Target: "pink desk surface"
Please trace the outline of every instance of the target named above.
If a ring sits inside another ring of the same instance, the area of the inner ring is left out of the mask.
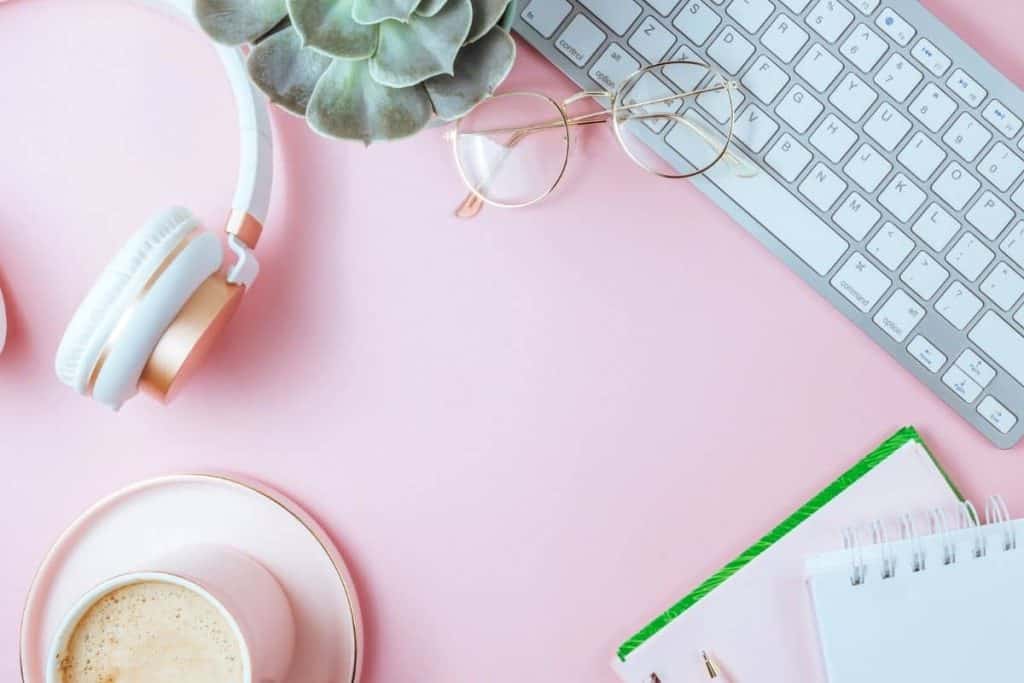
[[[1,8],[0,280],[11,302],[13,335],[0,363],[0,450],[7,470],[0,484],[0,680],[17,680],[16,641],[23,599],[37,563],[60,530],[90,501],[132,480],[173,471],[213,469],[241,472],[267,480],[306,504],[333,533],[350,560],[365,604],[368,642],[366,682],[431,682],[614,681],[607,661],[621,639],[724,562],[898,426],[916,424],[969,496],[1002,490],[1024,512],[1024,465],[1018,452],[997,451],[689,185],[654,181],[622,159],[605,131],[585,133],[566,190],[541,208],[459,222],[449,217],[462,189],[436,130],[408,142],[367,148],[317,138],[298,120],[276,112],[279,182],[263,252],[264,273],[209,367],[169,411],[141,397],[116,416],[73,395],[53,379],[52,357],[64,325],[90,281],[124,239],[155,207],[185,202],[211,225],[218,226],[233,186],[237,151],[231,100],[215,58],[200,36],[121,1],[17,0]],[[1001,0],[928,2],[1017,82],[1024,83],[1019,8]],[[568,91],[567,81],[525,48],[511,83]]]

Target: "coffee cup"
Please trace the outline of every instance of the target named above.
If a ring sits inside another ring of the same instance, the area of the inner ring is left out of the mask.
[[[50,644],[46,673],[46,683],[78,683],[83,680],[142,681],[186,680],[205,683],[204,675],[216,676],[216,683],[285,683],[294,649],[295,627],[290,605],[280,584],[260,562],[237,550],[222,546],[188,546],[148,564],[147,568],[112,577],[82,595],[61,621]]]

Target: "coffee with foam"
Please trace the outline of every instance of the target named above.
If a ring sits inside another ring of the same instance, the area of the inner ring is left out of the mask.
[[[120,587],[105,595],[82,616],[74,627],[60,657],[60,683],[243,683],[242,648],[232,627],[216,606],[195,591],[169,582],[145,581]]]

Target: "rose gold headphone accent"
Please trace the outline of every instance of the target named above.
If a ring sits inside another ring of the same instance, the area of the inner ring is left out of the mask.
[[[225,229],[228,234],[234,235],[247,246],[251,249],[255,249],[262,233],[263,228],[262,223],[250,214],[234,208],[229,215]]]
[[[233,315],[241,301],[245,287],[229,283],[223,273],[217,273],[204,281],[182,308],[160,339],[149,358],[143,370],[139,387],[163,402],[168,402],[201,364],[210,351],[214,342]]]
[[[144,298],[167,269],[191,242],[198,233],[198,229],[194,228],[191,232],[184,236],[176,247],[172,249],[145,283],[134,299],[126,308],[111,331],[104,344],[90,373],[86,389],[88,395],[92,394],[97,380],[113,348],[124,331],[138,304]]]

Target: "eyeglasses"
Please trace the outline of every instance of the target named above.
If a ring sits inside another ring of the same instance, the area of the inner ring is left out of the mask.
[[[653,175],[670,179],[686,179],[702,174],[724,161],[733,173],[744,177],[756,174],[759,169],[732,149],[738,84],[702,62],[672,59],[633,72],[613,91],[582,91],[560,102],[540,92],[513,92],[494,95],[455,123],[449,134],[460,175],[471,192],[456,210],[457,217],[474,218],[486,204],[507,208],[518,208],[535,204],[550,195],[563,180],[570,159],[572,132],[582,127],[610,122],[620,146],[634,163]],[[654,153],[649,145],[661,135],[687,162],[676,168]],[[589,97],[610,102],[610,108],[572,116],[568,109]]]

